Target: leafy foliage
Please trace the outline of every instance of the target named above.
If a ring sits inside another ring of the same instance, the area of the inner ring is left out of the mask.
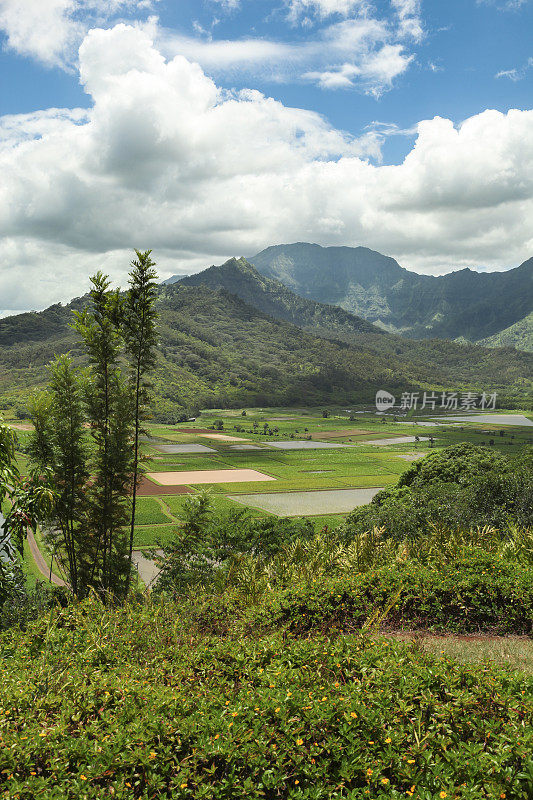
[[[261,564],[273,557],[288,543],[296,540],[303,541],[311,538],[315,530],[310,520],[279,520],[273,517],[256,519],[246,510],[231,511],[224,514],[215,514],[208,493],[205,492],[185,498],[182,514],[183,524],[170,542],[162,543],[164,554],[159,561],[162,570],[157,586],[157,591],[186,592],[195,586],[212,587],[220,591],[235,580],[236,574],[242,572],[242,562],[247,558],[255,559]]]
[[[427,799],[487,800],[502,796],[522,800],[531,796],[532,709],[530,683],[492,666],[464,667],[448,659],[429,656],[405,644],[359,636],[295,638],[291,636],[241,637],[229,619],[230,636],[216,637],[200,633],[183,605],[162,604],[111,610],[86,600],[82,605],[49,614],[31,625],[25,634],[12,630],[2,634],[0,652],[3,679],[0,786],[9,797],[29,798],[187,798],[192,796],[215,800],[250,797],[327,799],[332,798],[397,798],[411,796]]]
[[[416,559],[400,560],[362,574],[326,575],[295,584],[267,596],[264,611],[253,615],[254,623],[271,630],[287,626],[291,631],[302,633],[313,630],[328,631],[333,627],[350,631],[358,630],[375,611],[387,605],[389,598],[397,598],[387,616],[387,624],[397,629],[428,629],[466,633],[490,632],[494,634],[509,634],[530,635],[533,631],[533,565],[526,566],[502,559],[481,549],[471,548],[458,557],[436,563],[424,564]]]
[[[0,610],[6,601],[10,602],[17,598],[25,598],[25,582],[18,558],[21,556],[28,528],[35,528],[40,517],[49,513],[55,501],[55,496],[34,473],[28,478],[22,479],[15,462],[16,435],[4,422],[0,416],[0,512],[5,511],[5,519],[0,528]]]
[[[403,473],[395,486],[377,493],[371,504],[356,509],[348,516],[344,528],[347,539],[356,532],[361,532],[375,526],[386,528],[388,534],[397,539],[414,538],[427,534],[432,523],[439,523],[452,527],[473,527],[487,525],[495,526],[503,531],[511,524],[530,528],[533,524],[533,479],[530,463],[525,456],[520,460],[468,443],[461,443],[430,454]]]

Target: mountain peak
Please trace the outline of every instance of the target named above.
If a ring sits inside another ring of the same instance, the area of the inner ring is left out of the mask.
[[[388,330],[415,338],[463,338],[472,342],[490,336],[526,317],[533,309],[533,258],[519,267],[503,272],[480,272],[466,268],[441,276],[420,275],[403,268],[394,259],[364,247],[321,247],[315,244],[296,243],[270,247],[250,259],[262,276],[280,281],[297,294],[320,302],[336,305]]]

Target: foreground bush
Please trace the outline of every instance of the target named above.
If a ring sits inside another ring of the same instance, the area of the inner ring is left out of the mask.
[[[474,548],[456,559],[427,565],[417,561],[398,562],[351,576],[327,575],[272,592],[265,596],[262,608],[251,613],[253,623],[272,630],[282,626],[301,633],[313,630],[327,631],[332,626],[345,630],[357,630],[373,612],[386,606],[392,596],[399,595],[387,618],[387,625],[396,628],[427,629],[465,633],[488,632],[498,634],[531,634],[533,630],[533,568],[504,560],[497,555]]]
[[[490,666],[471,668],[423,654],[405,644],[352,637],[298,639],[276,635],[263,638],[207,637],[184,622],[183,606],[161,605],[114,612],[88,602],[56,612],[32,624],[25,634],[12,629],[0,637],[2,679],[0,727],[0,790],[5,798],[56,800],[86,798],[272,798],[385,798],[527,800],[533,790],[532,684]]]

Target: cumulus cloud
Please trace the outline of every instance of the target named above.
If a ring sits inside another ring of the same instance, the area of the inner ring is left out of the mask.
[[[234,255],[251,254],[270,244],[306,240],[328,245],[366,245],[397,257],[406,267],[438,272],[464,265],[504,268],[531,256],[533,246],[530,223],[533,212],[533,111],[483,112],[456,126],[449,120],[437,118],[418,123],[415,145],[401,165],[375,165],[369,157],[379,155],[379,141],[388,128],[369,130],[359,139],[333,128],[317,113],[288,107],[256,91],[229,92],[219,88],[200,66],[179,55],[167,61],[145,31],[122,24],[108,30],[91,30],[80,49],[80,77],[94,104],[89,110],[50,109],[37,114],[5,117],[0,128],[0,231],[3,238],[0,259],[0,308],[37,308],[84,292],[88,274],[100,267],[124,282],[132,248],[152,248],[163,274],[194,271]]]
[[[287,0],[290,21],[309,21],[309,14],[322,23],[306,40],[280,41],[248,37],[235,40],[213,40],[212,32],[219,19],[215,18],[207,29],[197,21],[193,25],[196,37],[158,28],[157,17],[146,15],[160,0],[23,0],[0,0],[0,32],[5,33],[5,45],[19,54],[32,57],[49,67],[58,67],[71,71],[77,69],[78,47],[88,31],[101,25],[110,25],[132,15],[136,18],[135,23],[156,35],[161,49],[168,57],[179,53],[197,61],[215,77],[236,74],[280,82],[313,81],[323,88],[357,88],[377,96],[390,88],[394,80],[407,70],[414,57],[408,48],[422,38],[419,0],[389,0],[381,17],[369,0]],[[241,0],[211,0],[219,9],[230,12],[239,8]],[[328,20],[331,16],[343,19]]]
[[[156,0],[22,0],[0,0],[0,29],[6,36],[7,46],[20,54],[33,57],[48,66],[71,67],[75,59],[78,46],[91,24],[100,23],[122,13],[149,9]]]

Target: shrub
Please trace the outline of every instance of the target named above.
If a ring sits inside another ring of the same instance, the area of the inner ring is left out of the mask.
[[[26,634],[9,632],[1,637],[2,694],[0,788],[6,797],[24,800],[135,798],[227,800],[250,798],[329,800],[333,798],[403,798],[475,800],[501,798],[528,800],[533,782],[528,764],[533,747],[531,687],[525,679],[489,666],[465,667],[447,659],[426,655],[405,644],[354,637],[295,639],[276,635],[263,638],[210,638],[183,627],[180,607],[165,605],[112,610],[87,602],[34,622]]]
[[[458,559],[438,564],[425,565],[415,561],[396,563],[351,576],[324,575],[266,595],[262,606],[250,615],[250,625],[269,630],[284,627],[293,632],[326,631],[333,627],[349,631],[359,630],[376,609],[381,609],[400,591],[400,596],[387,618],[387,624],[392,628],[423,629],[469,633],[485,632],[524,635],[533,633],[533,568],[521,566],[479,549],[473,548]]]
[[[430,454],[414,464],[402,474],[397,484],[378,493],[368,505],[355,509],[347,518],[343,530],[345,540],[374,526],[384,527],[389,535],[397,540],[425,535],[432,522],[451,526],[482,526],[488,524],[503,529],[511,523],[527,527],[533,525],[533,481],[530,459],[526,451],[519,459],[512,459],[466,442]]]
[[[512,469],[513,462],[502,454],[467,442],[447,447],[440,451],[435,452],[416,462],[407,470],[403,473],[398,482],[398,487],[407,486],[419,488],[437,483],[470,483],[477,477],[496,471],[507,471]]]

